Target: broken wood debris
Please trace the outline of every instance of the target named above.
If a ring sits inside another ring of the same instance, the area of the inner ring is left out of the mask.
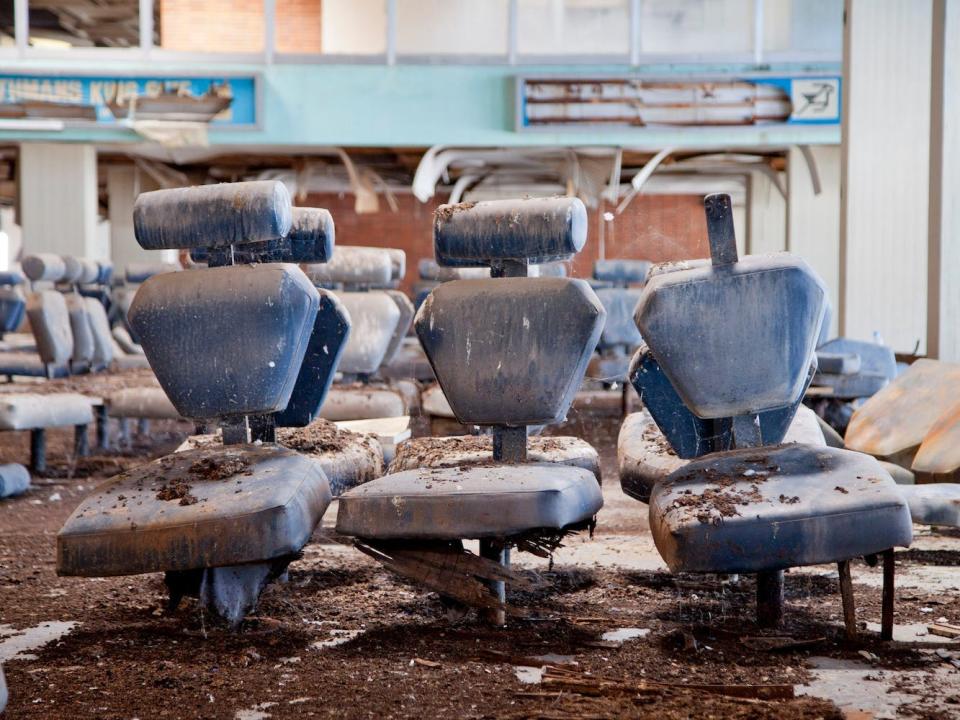
[[[526,614],[522,609],[509,607],[492,596],[485,582],[499,581],[527,589],[533,589],[540,585],[538,581],[495,562],[478,556],[456,545],[449,543],[405,543],[401,546],[393,543],[356,540],[355,546],[362,552],[382,563],[389,570],[422,584],[428,588],[468,606],[480,609],[502,609],[509,614],[516,616]]]
[[[928,633],[942,637],[951,638],[960,638],[960,626],[943,623],[935,623],[927,627]]]
[[[590,676],[572,670],[547,666],[544,672],[541,684],[545,690],[553,689],[590,696],[603,696],[623,694],[644,695],[658,694],[671,691],[692,692],[703,692],[737,698],[759,700],[778,700],[793,699],[795,695],[794,684],[749,685],[729,684],[676,684],[653,681],[642,681],[638,683],[628,683]]]

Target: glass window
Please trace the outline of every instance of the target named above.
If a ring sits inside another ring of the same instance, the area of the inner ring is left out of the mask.
[[[74,2],[64,2],[60,0],[30,0],[28,4],[29,45],[40,48],[105,47],[136,47],[140,44],[139,21],[139,0],[112,0],[104,3],[93,0],[78,0]]]
[[[0,0],[0,48],[15,46],[15,29],[14,6],[14,0]]]
[[[630,10],[628,0],[518,0],[518,27],[517,32],[518,54],[541,56],[580,55],[628,55],[630,39]]]
[[[643,53],[699,56],[716,54],[751,53],[753,49],[754,5],[753,0],[643,0],[640,24],[641,48]]]
[[[397,54],[418,55],[455,54],[460,55],[507,55],[508,17],[508,0],[397,0]]]
[[[386,54],[386,29],[387,25],[385,0],[323,0],[321,7],[322,12],[320,22],[321,51],[326,54],[344,54],[351,55]]]
[[[842,55],[843,23],[843,0],[765,0],[764,11],[764,52],[798,51],[803,52],[820,52],[833,54],[839,59]]]
[[[154,0],[155,6],[159,8],[159,21],[155,24],[159,31],[159,39],[154,44],[166,50],[199,52],[259,53],[263,51],[265,26],[262,0]]]

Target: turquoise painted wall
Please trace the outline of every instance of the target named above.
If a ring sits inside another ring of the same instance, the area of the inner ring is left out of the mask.
[[[89,73],[183,74],[260,73],[263,84],[261,129],[211,131],[210,144],[256,146],[272,148],[315,146],[425,146],[612,145],[643,149],[658,149],[669,146],[690,148],[724,146],[784,146],[794,144],[839,144],[839,126],[799,126],[675,129],[645,129],[515,132],[514,127],[514,76],[521,74],[586,74],[633,73],[649,75],[735,75],[763,70],[779,74],[808,71],[838,75],[838,64],[784,65],[770,67],[677,65],[631,67],[621,66],[386,65],[374,64],[300,64],[246,65],[121,62],[85,64],[33,60],[11,63],[7,70],[34,73]],[[60,132],[32,132],[20,130],[0,130],[0,141],[50,140],[104,143],[127,143],[139,141],[133,132],[125,129],[72,127]]]

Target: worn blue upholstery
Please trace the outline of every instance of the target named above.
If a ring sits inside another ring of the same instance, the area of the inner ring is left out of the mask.
[[[317,417],[331,384],[350,332],[350,318],[344,306],[331,291],[319,290],[320,302],[310,339],[291,397],[285,408],[275,414],[276,424],[281,427],[303,427],[309,424]]]
[[[631,362],[629,378],[645,406],[679,457],[690,459],[713,451],[730,449],[732,445],[732,419],[726,418],[704,420],[697,417],[685,405],[654,357],[645,345],[639,348]],[[815,360],[809,367],[806,381],[799,394],[790,406],[758,413],[763,444],[776,444],[782,441],[816,369]]]
[[[235,253],[235,260],[239,263],[263,262],[326,263],[334,253],[335,232],[334,223],[331,215],[326,209],[293,207],[292,212],[292,223],[288,235],[283,238],[244,244]],[[207,249],[191,250],[191,257],[197,262],[206,262]]]
[[[556,530],[590,520],[602,506],[602,495],[595,477],[588,469],[566,465],[532,463],[512,466],[499,465],[456,468],[424,468],[395,473],[357,487],[340,497],[336,532],[371,539],[455,539],[511,536],[533,528]]]
[[[846,366],[838,367],[832,366],[829,362],[822,364],[814,380],[815,385],[833,388],[834,397],[846,399],[872,396],[896,377],[897,373],[896,360],[893,350],[888,346],[845,338],[836,338],[821,345],[817,352],[818,356],[831,356],[854,357],[858,359],[858,367]]]
[[[497,279],[452,281],[439,285],[419,309],[414,326],[455,415],[462,424],[535,425],[562,421],[583,379],[586,367],[603,327],[606,311],[585,281],[562,278],[501,278]]]
[[[141,286],[131,306],[128,318],[160,383],[181,415],[190,419],[280,411],[287,406],[312,333],[320,299],[317,292],[297,266],[285,264],[268,264],[252,266],[234,266],[164,274],[150,278]]]
[[[6,271],[0,271],[0,286],[15,286],[23,284],[24,278],[22,274],[14,270],[10,270]]]
[[[565,259],[580,251],[585,244],[587,231],[587,213],[582,201],[576,198],[557,197],[516,200],[498,200],[442,206],[435,212],[434,229],[435,258],[440,265],[467,266],[487,266],[498,260],[525,260],[536,263]]]
[[[910,511],[896,484],[872,457],[834,448],[787,445],[745,449],[713,454],[686,464],[654,488],[650,503],[650,526],[658,550],[673,572],[756,572],[838,561],[910,544],[912,537]]]
[[[0,499],[19,495],[25,492],[29,489],[31,482],[30,474],[25,466],[15,463],[9,463],[5,464],[0,464]]]
[[[603,288],[595,291],[597,296],[606,310],[606,318],[598,347],[602,350],[609,348],[622,347],[633,348],[640,344],[642,340],[640,333],[633,319],[633,314],[641,295],[641,290],[630,288]]]
[[[141,247],[147,250],[190,248],[200,247],[213,248],[278,239],[288,236],[292,223],[291,199],[285,185],[278,181],[255,181],[158,190],[140,194],[134,205],[134,229],[137,240]]]
[[[94,577],[183,570],[256,562],[292,555],[306,543],[331,499],[329,486],[318,460],[275,445],[246,445],[192,450],[167,456],[113,477],[80,503],[57,537],[57,574]]]
[[[643,284],[646,280],[647,275],[652,263],[646,260],[624,259],[606,259],[595,261],[593,269],[593,277],[597,280],[623,286],[634,284]]]
[[[23,320],[26,308],[26,301],[21,291],[15,286],[2,286],[0,290],[0,335],[14,331],[19,327]]]
[[[730,265],[698,267],[655,275],[649,279],[634,316],[641,334],[687,407],[703,419],[729,417],[792,405],[802,391],[822,320],[826,291],[822,282],[803,260],[785,253],[765,256],[747,256]]]

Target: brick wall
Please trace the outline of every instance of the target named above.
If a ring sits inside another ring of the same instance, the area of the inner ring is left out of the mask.
[[[262,52],[264,28],[263,0],[160,0],[160,30],[162,47],[180,51],[209,52]],[[275,0],[275,48],[277,52],[304,53],[316,53],[321,51],[321,12],[322,0]]]
[[[264,24],[262,0],[160,0],[160,47],[181,51],[206,52],[261,52],[263,48]]]
[[[657,262],[709,256],[701,197],[697,196],[640,196],[636,197],[623,214],[607,225],[605,235],[606,257],[642,258]],[[399,213],[392,213],[381,200],[381,212],[357,216],[353,211],[354,195],[312,194],[301,204],[327,208],[333,215],[336,227],[336,242],[340,245],[364,245],[399,248],[406,251],[408,271],[403,286],[407,291],[417,279],[417,263],[420,258],[432,258],[432,213],[444,199],[437,199],[423,205],[410,195],[398,195]],[[598,225],[601,210],[590,211],[590,224],[587,245],[573,262],[572,275],[589,277],[593,261],[599,256]]]

